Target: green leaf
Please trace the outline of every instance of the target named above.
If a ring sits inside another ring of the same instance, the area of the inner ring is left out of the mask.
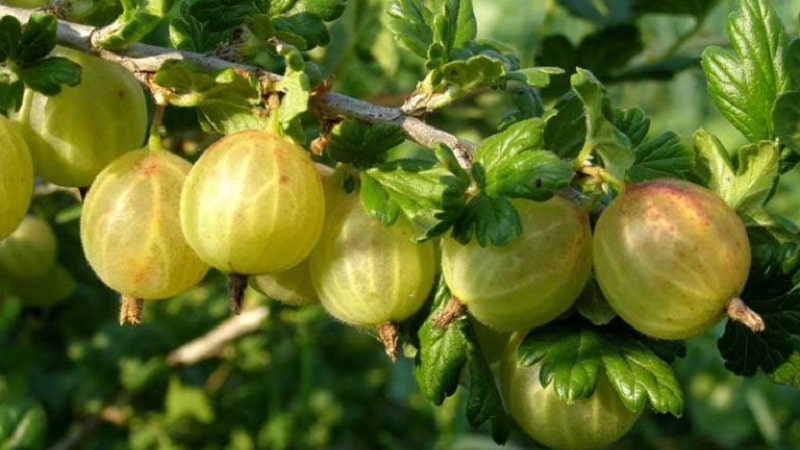
[[[549,386],[552,382],[557,397],[569,402],[588,397],[594,392],[601,364],[602,344],[600,335],[590,328],[572,324],[557,328],[548,326],[546,330],[530,332],[519,347],[518,363],[522,366],[529,366],[542,362],[539,376],[542,386]]]
[[[306,0],[305,2],[306,12],[319,16],[323,21],[330,22],[342,16],[348,0]]]
[[[452,31],[450,42],[450,48],[457,48],[476,38],[477,34],[477,22],[473,10],[472,0],[446,0],[443,6],[445,9],[445,13],[451,25]]]
[[[573,177],[574,173],[571,165],[551,152],[544,150],[533,150],[519,153],[505,160],[486,172],[486,178],[485,193],[496,196],[502,195],[514,198],[527,198],[533,200],[545,200],[551,197],[555,191],[568,186]]]
[[[750,144],[742,147],[736,152],[734,161],[730,159],[727,151],[719,140],[702,129],[695,133],[693,140],[694,147],[700,157],[701,168],[704,172],[703,176],[708,187],[719,195],[732,208],[741,214],[747,214],[759,208],[769,197],[777,180],[780,164],[780,155],[777,145],[771,141],[763,141],[757,144]]]
[[[477,55],[465,60],[452,61],[440,67],[441,83],[448,87],[443,94],[436,94],[428,101],[428,110],[434,110],[449,104],[454,100],[480,88],[493,86],[502,80],[506,73],[503,61],[484,55]]]
[[[307,111],[312,89],[309,76],[306,72],[307,67],[303,58],[298,49],[287,45],[278,50],[284,57],[287,67],[283,78],[277,83],[275,83],[275,89],[283,94],[278,112],[279,121],[284,129],[289,129],[295,121],[299,121],[301,115]]]
[[[470,391],[467,401],[466,412],[469,423],[476,428],[488,420],[491,424],[491,431],[493,439],[496,443],[501,445],[506,442],[510,434],[509,421],[504,408],[502,399],[491,370],[485,359],[476,353],[474,344],[469,358]],[[471,342],[476,343],[477,339],[472,331],[471,336]]]
[[[389,213],[378,214],[377,218],[391,219],[394,204],[400,209],[418,231],[414,239],[423,240],[441,234],[450,228],[464,209],[465,195],[469,182],[465,174],[454,172],[449,164],[441,161],[441,154],[449,151],[439,148],[439,161],[399,160],[362,172],[362,179],[366,176],[379,185],[385,196],[380,195],[375,198],[374,186],[370,186],[369,195],[374,196],[364,205],[369,212],[374,211],[375,200],[383,197],[389,202]]]
[[[421,0],[390,0],[387,12],[387,24],[397,40],[418,56],[426,59],[428,55],[428,48],[433,41],[432,21],[433,13],[425,6]]]
[[[390,123],[368,124],[352,119],[347,119],[334,126],[329,136],[325,149],[326,153],[335,161],[353,164],[357,168],[367,168],[385,161],[387,151],[403,142],[405,138],[403,131],[399,126]]]
[[[539,118],[532,118],[515,123],[503,131],[490,136],[482,140],[477,146],[473,160],[474,164],[485,172],[491,171],[496,167],[503,165],[506,161],[523,152],[534,150],[539,150],[543,148],[543,136],[545,119]]]
[[[506,244],[519,236],[522,232],[522,228],[518,213],[507,197],[494,197],[481,193],[470,199],[461,215],[456,220],[453,226],[452,236],[461,243],[465,244],[475,237],[481,247],[490,244],[498,246]]]
[[[590,396],[596,387],[600,367],[604,368],[606,375],[627,408],[633,411],[639,410],[648,402],[654,411],[681,416],[683,409],[683,393],[670,365],[658,356],[633,333],[615,324],[598,328],[581,320],[548,325],[529,332],[519,347],[518,364],[526,366],[541,362],[540,379],[544,387],[552,383],[556,396],[569,402]]]
[[[56,44],[56,33],[57,21],[56,17],[50,14],[40,13],[38,12],[31,15],[29,20],[23,28],[16,54],[18,62],[29,63],[35,61],[44,57],[52,51]]]
[[[562,69],[565,75],[557,75],[553,77],[550,84],[542,90],[542,95],[547,98],[560,98],[564,94],[570,90],[569,77],[565,74],[572,74],[578,65],[576,48],[566,36],[559,34],[548,35],[543,38],[535,59],[537,66],[557,67]]]
[[[665,132],[652,139],[648,140],[634,148],[635,162],[628,172],[627,180],[637,182],[661,178],[687,178],[694,167],[696,160],[696,153],[692,147],[682,144],[679,137],[674,132]]]
[[[795,86],[800,86],[800,37],[796,37],[790,41],[786,48],[784,56],[784,66],[791,80],[794,82]]]
[[[97,42],[104,47],[114,49],[123,49],[139,41],[145,36],[155,29],[171,5],[170,0],[121,0],[123,12],[115,21],[99,30]]]
[[[0,81],[0,111],[7,114],[9,112],[18,111],[23,101],[24,89],[24,84],[21,79],[14,81]]]
[[[558,113],[546,119],[546,125],[544,135],[544,147],[565,159],[572,159],[577,157],[585,142],[587,126],[584,104],[576,94],[570,93],[560,99],[554,106]]]
[[[330,43],[330,35],[324,22],[317,16],[305,13],[299,13],[289,16],[281,16],[273,18],[272,23],[274,27],[276,36],[283,41],[291,44],[301,50],[309,50],[319,46],[324,46]]]
[[[435,326],[430,318],[443,313],[452,295],[444,282],[441,278],[434,298],[429,318],[424,321],[418,332],[419,347],[415,360],[414,376],[423,395],[435,405],[441,405],[445,399],[453,394],[458,387],[461,373],[469,358],[469,343],[465,330],[468,325],[466,316],[454,321],[444,328]]]
[[[584,318],[595,325],[603,325],[607,324],[617,316],[616,312],[612,309],[603,295],[593,277],[585,286],[580,295],[575,302],[575,307],[578,313]]]
[[[796,91],[788,91],[780,94],[777,99],[773,111],[773,120],[776,136],[780,141],[780,143],[788,147],[795,152],[800,153],[800,92]]]
[[[499,444],[505,443],[509,435],[508,420],[494,378],[477,345],[476,337],[467,317],[462,316],[445,327],[436,327],[431,319],[443,313],[452,297],[444,281],[440,278],[431,309],[418,331],[419,348],[415,359],[414,376],[424,396],[435,405],[440,405],[457,390],[463,372],[468,368],[471,382],[466,411],[469,423],[476,427],[487,420],[491,421],[493,438]]]
[[[775,136],[772,118],[772,109],[779,94],[788,88],[789,81],[782,57],[787,40],[784,28],[768,0],[740,0],[736,8],[729,16],[727,27],[733,50],[709,46],[703,53],[701,63],[708,82],[709,95],[724,116],[751,142],[771,139]]]
[[[207,131],[214,131],[227,134],[238,130],[263,128],[265,122],[263,118],[254,115],[253,110],[261,101],[261,95],[258,83],[251,77],[241,75],[231,68],[212,72],[196,64],[185,61],[171,60],[165,62],[152,79],[155,84],[171,91],[168,101],[175,106],[184,107],[196,107],[201,125]]]
[[[575,16],[586,19],[592,22],[596,25],[611,25],[629,21],[635,17],[631,0],[560,0],[557,2]]]
[[[532,67],[511,71],[506,74],[506,78],[510,80],[514,80],[526,83],[530,86],[539,88],[543,88],[548,86],[550,82],[550,75],[556,75],[563,74],[564,70],[558,67]]]
[[[17,51],[22,33],[22,26],[18,20],[12,16],[3,16],[0,20],[0,62],[4,61],[9,58],[16,58]]]
[[[583,104],[586,126],[586,140],[583,147],[588,147],[602,159],[605,169],[618,179],[624,179],[627,171],[636,160],[629,139],[607,119],[605,112],[609,107],[604,88],[591,72],[579,68],[571,78],[572,88]]]
[[[623,133],[627,136],[632,146],[639,146],[647,135],[650,127],[650,120],[644,112],[638,108],[632,108],[627,110],[619,109],[614,109],[611,119],[612,123]]]
[[[21,68],[20,75],[26,86],[36,91],[49,96],[55,95],[61,92],[62,85],[75,86],[80,83],[81,75],[81,67],[76,63],[66,58],[60,57],[48,57],[26,65]]]
[[[210,30],[216,22],[213,17],[204,17],[200,12],[205,11],[204,4],[209,3],[213,6],[223,4],[215,0],[200,0],[195,2],[189,1],[181,2],[169,22],[169,36],[170,42],[176,49],[199,52],[213,51],[219,45],[230,37],[230,29],[226,28],[215,32]],[[201,11],[195,11],[197,7]],[[239,11],[237,8],[232,10]]]
[[[388,191],[383,188],[378,180],[372,177],[363,170],[360,174],[360,188],[359,193],[360,199],[365,211],[371,216],[378,220],[386,226],[395,223],[401,211],[399,204],[393,201]]]

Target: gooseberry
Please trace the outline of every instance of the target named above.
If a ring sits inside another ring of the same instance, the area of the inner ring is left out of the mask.
[[[640,416],[641,410],[632,411],[625,406],[603,370],[598,373],[597,384],[592,394],[588,397],[569,402],[558,397],[552,384],[543,386],[540,375],[541,363],[537,362],[530,366],[519,366],[517,358],[518,347],[521,340],[520,335],[515,335],[509,345],[501,363],[501,393],[510,417],[533,439],[553,449],[574,450],[591,449],[601,447],[616,441],[630,429]]]
[[[80,227],[81,240],[87,260],[102,281],[118,292],[140,299],[155,299],[171,297],[197,284],[208,269],[186,242],[181,232],[178,212],[181,190],[191,165],[188,161],[164,150],[141,149],[123,154],[106,167],[97,177],[84,201]]]
[[[144,92],[139,82],[130,72],[118,65],[81,51],[64,47],[56,47],[51,55],[68,58],[82,67],[80,84],[74,87],[64,87],[60,93],[49,97],[31,90],[26,90],[18,118],[23,125],[23,131],[31,151],[35,172],[49,181],[58,185],[80,187],[89,186],[97,174],[108,164],[123,152],[138,149],[143,145],[146,134],[148,119]]]
[[[37,216],[27,215],[23,219],[15,231],[0,242],[0,267],[9,277],[20,278],[40,277],[48,271],[55,262],[57,254],[57,239],[51,227],[47,221]]]
[[[499,331],[507,332],[526,330],[550,321],[566,311],[578,296],[589,278],[591,269],[591,233],[587,214],[576,205],[560,197],[554,197],[546,201],[516,200],[512,202],[518,212],[522,226],[522,235],[506,245],[482,247],[474,240],[464,245],[451,238],[444,238],[442,244],[442,273],[453,295],[459,299],[477,320]]]
[[[19,132],[15,124],[4,116],[0,115],[0,239],[4,238],[15,230],[27,212],[33,190],[33,167],[28,147]]]
[[[272,299],[277,300],[285,304],[293,306],[299,306],[317,302],[318,300],[312,284],[308,259],[304,259],[300,264],[284,271],[273,273],[254,275],[249,276],[249,285],[257,291]]]
[[[358,195],[347,194],[339,187],[333,186],[326,190],[326,204],[327,210],[323,232],[309,259],[311,278],[322,305],[332,316],[346,323],[362,327],[374,328],[382,324],[400,321],[409,317],[421,307],[432,288],[435,274],[435,259],[433,242],[428,241],[417,243],[413,241],[414,231],[408,221],[402,216],[392,225],[387,227],[368,215],[361,205]]]
[[[730,300],[740,294],[748,277],[750,262],[750,247],[744,224],[732,209],[716,194],[696,184],[676,179],[662,179],[638,184],[628,184],[601,214],[594,231],[594,268],[597,281],[608,302],[621,318],[641,333],[661,339],[683,339],[703,333],[718,321]]]
[[[206,263],[226,273],[241,274],[258,274],[283,271],[297,265],[307,257],[321,233],[325,209],[322,183],[315,167],[306,151],[283,137],[267,130],[248,130],[225,136],[207,148],[189,173],[181,198],[180,211],[182,229],[188,243]]]

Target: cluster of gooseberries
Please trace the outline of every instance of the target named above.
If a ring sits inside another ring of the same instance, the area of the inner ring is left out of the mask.
[[[234,299],[248,284],[270,297],[296,306],[318,301],[336,320],[377,331],[394,358],[397,333],[392,325],[415,314],[430,296],[438,270],[452,293],[482,325],[501,333],[513,333],[501,362],[501,383],[507,409],[523,429],[536,439],[555,448],[586,448],[614,441],[632,425],[641,411],[629,411],[603,376],[591,397],[567,405],[539,381],[538,366],[519,367],[515,353],[524,332],[553,321],[570,310],[592,276],[613,310],[635,330],[658,339],[682,339],[708,331],[743,288],[749,271],[750,251],[744,225],[717,195],[690,182],[666,179],[627,185],[600,215],[593,230],[586,210],[559,195],[546,201],[512,200],[523,227],[522,235],[507,245],[482,247],[474,241],[465,245],[450,237],[415,243],[413,225],[402,218],[386,228],[364,210],[357,194],[344,189],[347,171],[316,166],[306,150],[271,130],[250,130],[226,135],[207,148],[195,163],[147,143],[148,116],[144,92],[136,79],[122,68],[77,51],[61,48],[55,51],[83,66],[83,83],[51,98],[28,91],[18,116],[0,119],[0,271],[21,297],[41,297],[39,279],[64,280],[58,298],[68,296],[74,284],[67,271],[56,263],[57,240],[46,221],[27,214],[36,175],[59,186],[90,187],[84,197],[79,230],[86,259],[103,282],[126,298],[131,309],[122,311],[124,320],[137,321],[136,310],[143,300],[168,298],[197,285],[211,267],[228,274]],[[99,126],[85,127],[85,123],[112,118]]]

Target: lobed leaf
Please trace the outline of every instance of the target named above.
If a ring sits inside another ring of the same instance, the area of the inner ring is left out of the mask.
[[[51,96],[59,93],[62,89],[62,85],[75,86],[79,84],[81,79],[81,67],[76,63],[66,58],[60,57],[48,57],[26,65],[21,68],[20,75],[26,86],[45,95]]]
[[[123,49],[139,41],[145,36],[155,29],[171,6],[171,2],[164,0],[121,0],[123,11],[114,22],[102,28],[99,32],[97,42],[104,47],[115,49]]]
[[[30,16],[30,18],[23,28],[16,51],[16,60],[24,64],[33,62],[46,56],[52,51],[55,46],[57,41],[56,37],[57,19],[51,14],[36,12]]]
[[[415,359],[414,376],[424,396],[435,405],[439,405],[457,389],[462,370],[468,362],[469,354],[468,342],[465,333],[467,322],[467,317],[458,319],[445,328],[434,326],[430,318],[442,313],[451,297],[450,292],[443,280],[440,279],[429,316],[423,323],[418,332],[419,348]]]
[[[387,24],[397,40],[418,56],[426,59],[428,55],[428,48],[433,41],[432,21],[433,13],[425,6],[421,0],[390,0],[387,11]]]
[[[783,53],[788,43],[784,28],[768,0],[739,0],[736,8],[728,17],[727,28],[732,50],[709,46],[703,53],[701,64],[708,82],[709,95],[723,115],[752,143],[771,139],[775,137],[772,116],[772,108],[779,94],[789,87],[789,78],[784,66]]]
[[[396,219],[398,211],[402,211],[418,231],[414,239],[423,240],[442,234],[449,229],[463,212],[465,199],[465,193],[469,182],[465,173],[453,170],[442,155],[446,151],[440,148],[436,161],[402,160],[392,162],[361,172],[362,186],[361,199],[367,211],[387,225],[393,223]]]
[[[626,407],[633,411],[639,410],[647,404],[656,411],[681,416],[683,409],[683,393],[670,365],[662,359],[640,338],[628,330],[615,324],[599,327],[581,321],[555,323],[529,332],[519,348],[518,362],[521,366],[541,363],[540,380],[543,386],[553,383],[554,391],[558,397],[567,401],[572,401],[590,396],[595,390],[601,365]]]
[[[334,126],[329,136],[325,150],[330,157],[337,161],[352,164],[357,168],[367,168],[382,163],[386,160],[386,151],[402,143],[405,138],[403,131],[399,126],[390,123],[368,124],[352,119],[347,119]]]
[[[22,35],[22,25],[14,16],[3,16],[0,20],[0,62],[10,58],[15,60],[20,43],[20,39]]]
[[[563,158],[573,159],[577,157],[586,140],[587,125],[585,112],[583,103],[577,95],[570,93],[559,100],[554,106],[558,113],[546,119],[546,125],[544,133],[544,148],[552,151],[559,156]]]
[[[476,428],[489,419],[491,423],[493,439],[499,444],[503,444],[509,437],[508,420],[492,372],[482,355],[480,349],[475,343],[477,339],[466,316],[460,317],[445,327],[434,326],[432,319],[444,312],[452,296],[442,277],[440,278],[431,309],[418,331],[419,348],[415,359],[414,376],[424,396],[435,405],[440,405],[455,392],[464,371],[469,370],[470,382],[470,390],[467,400],[466,414],[470,424]]]
[[[729,206],[741,214],[747,214],[762,206],[769,197],[777,180],[780,167],[780,154],[777,145],[772,141],[763,141],[757,144],[746,145],[738,150],[734,160],[730,159],[727,151],[719,140],[702,129],[695,133],[693,141],[694,147],[700,158],[702,169],[707,173],[703,174],[708,187],[722,197]]]
[[[238,73],[231,68],[212,72],[198,65],[185,61],[171,60],[164,63],[154,77],[153,82],[157,85],[170,90],[171,94],[168,98],[169,103],[181,107],[196,107],[200,122],[205,130],[227,133],[245,129],[259,128],[264,126],[264,119],[253,114],[253,108],[261,102],[261,94],[258,84],[249,76]]]
[[[628,172],[627,179],[631,181],[638,182],[661,178],[686,178],[694,167],[696,160],[696,154],[693,148],[682,144],[678,136],[672,132],[665,132],[634,147],[635,162]]]
[[[634,164],[635,158],[630,142],[625,134],[615,127],[613,123],[607,119],[605,114],[608,104],[604,88],[591,72],[579,68],[571,78],[572,89],[583,104],[584,114],[586,125],[586,140],[583,147],[589,146],[602,160],[605,169],[618,179],[624,179],[626,171]]]

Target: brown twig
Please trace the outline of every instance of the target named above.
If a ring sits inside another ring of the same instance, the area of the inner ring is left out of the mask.
[[[268,86],[280,80],[282,76],[256,67],[232,62],[210,55],[186,51],[181,51],[140,43],[135,43],[126,49],[113,51],[99,47],[92,39],[98,35],[99,29],[92,27],[59,20],[57,38],[60,43],[119,64],[135,74],[154,73],[168,60],[181,60],[190,61],[210,70],[219,70],[230,68],[242,70],[255,75],[263,86]],[[460,165],[467,170],[471,167],[471,161],[476,145],[469,141],[429,125],[418,118],[406,115],[401,109],[380,106],[333,92],[313,97],[311,104],[325,117],[349,117],[371,123],[393,123],[399,125],[409,139],[426,147],[432,147],[438,144],[445,144],[453,150]],[[15,17],[23,23],[27,22],[33,10],[4,6],[0,6],[0,16],[10,15]]]
[[[182,345],[170,353],[167,358],[168,363],[173,366],[184,364],[193,364],[205,359],[218,355],[223,346],[239,337],[257,330],[269,314],[268,308],[264,306],[245,310],[241,314],[228,318],[207,333],[189,342]]]

